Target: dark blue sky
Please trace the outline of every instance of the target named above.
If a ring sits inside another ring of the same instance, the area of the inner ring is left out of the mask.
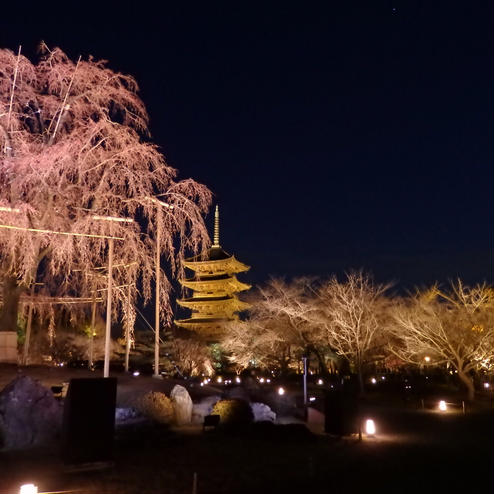
[[[77,2],[71,8],[45,4],[1,17],[0,45],[14,49],[21,43],[26,53],[33,53],[39,40],[61,47],[75,59],[79,54],[108,59],[110,67],[136,76],[150,114],[153,137],[182,178],[191,176],[211,187],[222,210],[222,246],[253,267],[242,279],[257,284],[272,275],[325,275],[363,266],[381,280],[392,279],[404,287],[461,276],[468,282],[492,280],[493,220],[493,14],[491,1],[360,1],[346,2],[162,2],[159,8],[143,1],[93,4]]]

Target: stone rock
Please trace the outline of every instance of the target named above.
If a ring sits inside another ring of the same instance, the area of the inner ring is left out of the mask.
[[[171,392],[170,397],[173,405],[174,411],[175,420],[176,424],[181,425],[187,424],[191,423],[192,415],[193,403],[191,398],[186,388],[179,385],[175,385]]]
[[[202,424],[205,416],[210,415],[212,411],[214,406],[217,402],[221,400],[221,397],[217,395],[211,395],[213,396],[208,396],[202,399],[200,402],[193,404],[192,415],[192,422],[198,424]]]
[[[58,438],[61,431],[63,412],[63,406],[54,398],[53,393],[38,382],[27,376],[20,376],[6,386],[0,393],[0,440],[5,449],[20,449],[37,445],[48,444]]]
[[[251,404],[251,408],[254,415],[254,422],[267,421],[274,422],[276,419],[276,413],[272,411],[270,407],[263,403],[256,402]]]
[[[123,424],[127,422],[135,420],[141,416],[139,412],[134,408],[130,407],[128,408],[116,408],[115,413],[115,421],[117,425]]]

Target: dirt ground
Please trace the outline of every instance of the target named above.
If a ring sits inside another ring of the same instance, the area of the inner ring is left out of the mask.
[[[195,475],[198,494],[247,493],[289,493],[293,492],[330,493],[405,493],[494,492],[494,419],[491,403],[484,403],[463,415],[459,409],[443,414],[433,410],[424,410],[370,400],[366,405],[365,413],[375,419],[378,429],[377,436],[359,441],[356,436],[340,439],[310,430],[301,424],[274,425],[256,424],[242,430],[202,432],[198,427],[170,428],[153,425],[131,425],[117,429],[115,441],[115,462],[113,466],[99,472],[68,472],[58,449],[46,449],[0,453],[0,494],[16,494],[21,483],[31,481],[37,483],[42,492],[69,491],[84,493],[145,494],[149,493],[178,494],[193,492],[193,480]],[[126,393],[144,389],[160,389],[168,392],[176,382],[143,377],[119,376],[119,400],[125,401]],[[75,374],[64,369],[25,369],[26,373],[48,385],[60,384]],[[11,381],[18,371],[0,369],[0,388]],[[215,390],[192,389],[192,392],[205,394]],[[78,371],[76,375],[82,377],[86,371]]]

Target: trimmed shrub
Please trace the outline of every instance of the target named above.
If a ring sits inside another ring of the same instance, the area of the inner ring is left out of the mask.
[[[174,415],[174,409],[171,401],[164,393],[151,391],[141,396],[137,401],[135,405],[141,414],[156,422],[164,424],[169,424],[173,421]]]
[[[248,402],[238,399],[232,399],[230,400],[221,400],[216,403],[213,408],[211,414],[220,416],[220,425],[242,425],[251,423],[254,418],[251,408]]]

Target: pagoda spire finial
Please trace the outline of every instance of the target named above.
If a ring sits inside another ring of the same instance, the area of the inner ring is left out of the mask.
[[[215,210],[214,232],[213,244],[212,247],[220,247],[219,240],[219,207],[217,204]]]

